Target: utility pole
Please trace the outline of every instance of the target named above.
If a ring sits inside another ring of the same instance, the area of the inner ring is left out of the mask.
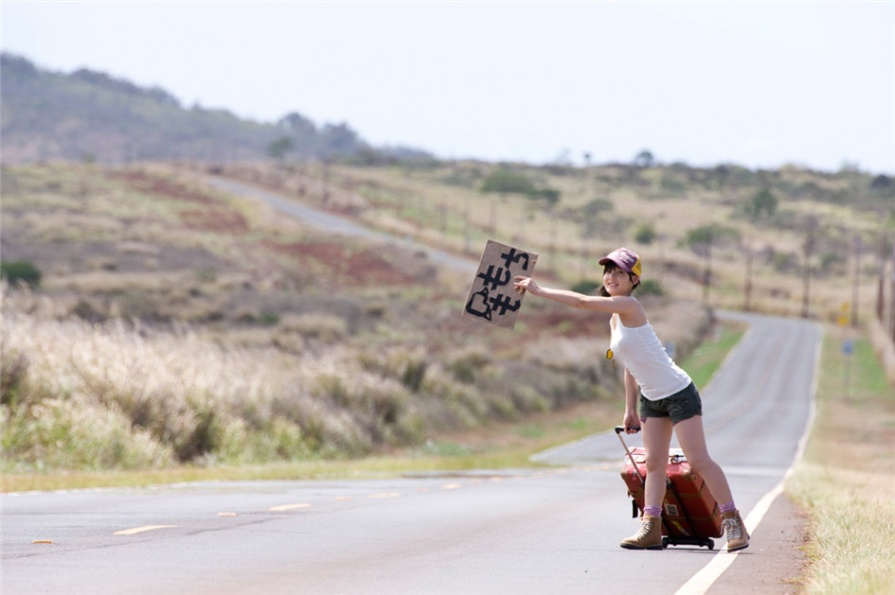
[[[893,265],[890,280],[890,285],[889,294],[890,298],[889,315],[889,329],[892,340],[895,341],[895,243],[893,243],[891,259]]]
[[[582,191],[585,195],[585,200],[587,197],[589,182],[589,178],[591,162],[591,156],[590,152],[585,152],[583,156],[585,163],[583,171],[583,176]]]
[[[471,246],[470,229],[471,225],[470,202],[470,195],[467,193],[464,198],[464,215],[463,213],[464,221],[464,253],[471,253]]]
[[[811,258],[814,246],[814,232],[816,224],[816,220],[810,219],[803,249],[803,293],[802,310],[801,314],[802,318],[808,318],[809,313],[810,295]]]
[[[550,234],[549,241],[550,263],[550,271],[555,275],[558,269],[556,259],[557,261],[557,244],[556,246],[557,227],[556,214],[552,207],[550,210]]]
[[[586,218],[582,220],[581,239],[581,247],[580,270],[580,279],[585,280],[587,275],[588,265],[587,261],[589,256],[587,241],[587,239],[589,232],[588,225]]]
[[[853,269],[853,299],[851,313],[851,327],[858,327],[859,292],[861,259],[862,243],[860,235],[856,235],[854,241],[855,263]]]
[[[884,326],[885,322],[885,313],[884,300],[886,260],[885,259],[886,237],[881,234],[879,250],[877,257],[878,262],[877,270],[878,274],[877,293],[875,304],[875,311],[878,322]]]
[[[747,243],[745,247],[746,249],[746,276],[744,292],[745,299],[744,306],[744,310],[748,312],[751,308],[752,278],[753,256],[751,246]]]

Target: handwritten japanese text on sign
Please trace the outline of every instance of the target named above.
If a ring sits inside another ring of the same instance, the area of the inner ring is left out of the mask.
[[[538,256],[488,239],[479,267],[466,303],[464,314],[476,317],[505,328],[513,328],[522,302],[522,296],[514,291],[512,282],[515,275],[531,276]]]

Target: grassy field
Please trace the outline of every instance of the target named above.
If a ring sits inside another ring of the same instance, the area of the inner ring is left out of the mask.
[[[852,594],[887,594],[895,591],[895,484],[895,395],[868,341],[850,328],[829,327],[824,342],[817,393],[817,412],[805,455],[786,485],[787,492],[809,515],[809,541],[806,546],[809,564],[802,587],[804,593],[829,595]],[[854,353],[850,357],[843,352],[843,341],[854,341]]]

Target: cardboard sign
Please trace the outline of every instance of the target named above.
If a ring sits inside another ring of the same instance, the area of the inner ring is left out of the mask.
[[[518,275],[532,276],[538,256],[492,240],[488,240],[466,302],[463,315],[472,316],[504,328],[513,328],[524,296],[513,290],[513,278]]]

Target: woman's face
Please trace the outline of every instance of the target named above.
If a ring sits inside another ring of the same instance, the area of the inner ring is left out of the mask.
[[[610,296],[630,295],[638,280],[638,277],[621,269],[615,265],[610,263],[605,266],[603,276],[603,283],[604,287]]]

